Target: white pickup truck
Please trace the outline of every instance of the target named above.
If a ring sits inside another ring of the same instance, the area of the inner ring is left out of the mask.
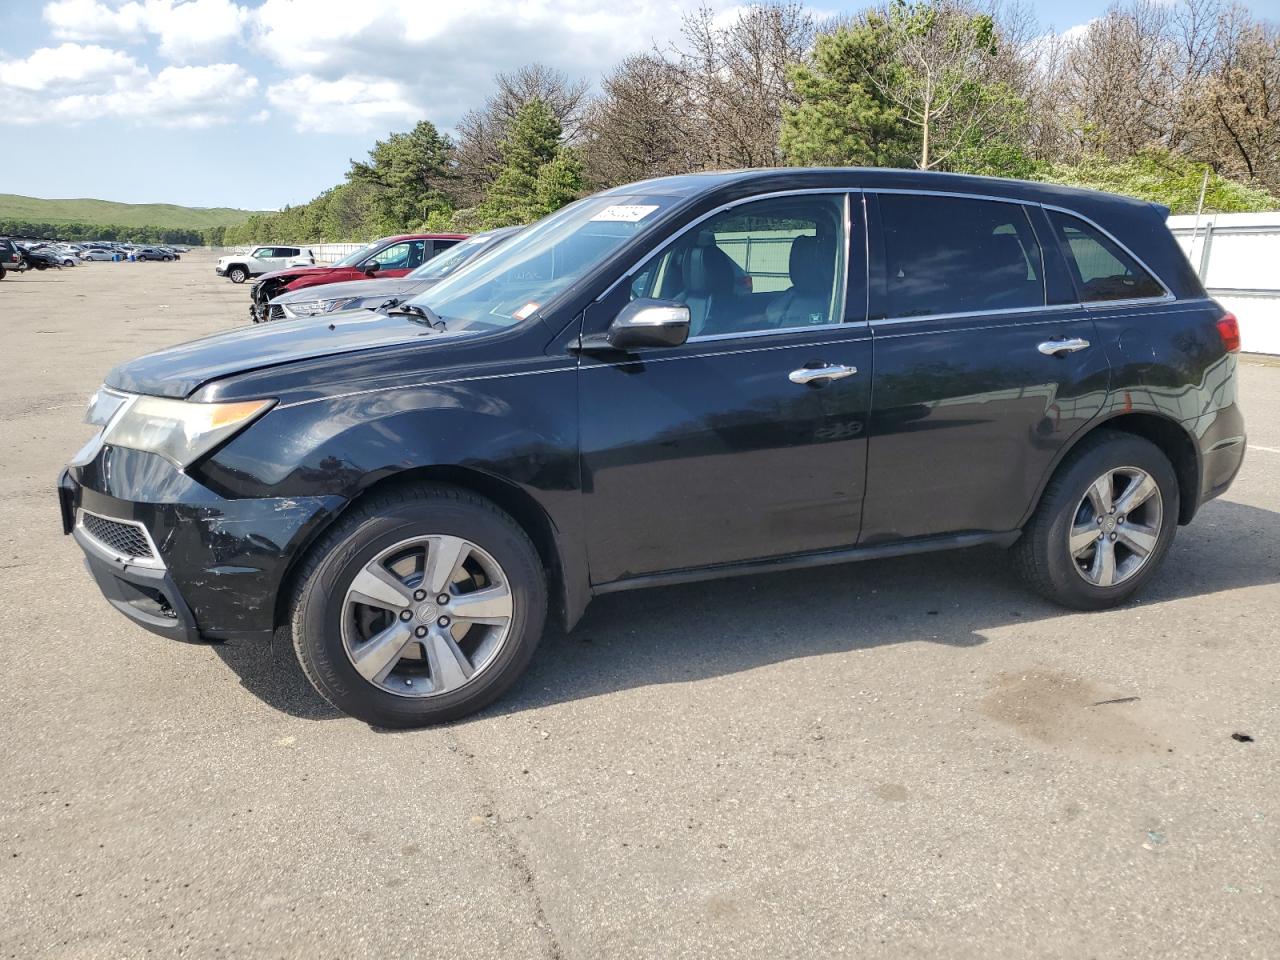
[[[233,283],[242,283],[251,277],[295,266],[309,266],[315,264],[315,259],[311,249],[291,246],[263,246],[255,247],[250,253],[223,256],[217,262],[215,269],[216,275],[228,277]]]

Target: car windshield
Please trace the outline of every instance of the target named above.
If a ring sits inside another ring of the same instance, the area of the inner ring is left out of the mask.
[[[463,263],[480,254],[496,247],[504,240],[509,238],[510,234],[478,234],[458,243],[424,263],[407,275],[408,279],[428,279],[439,280],[449,275]]]
[[[517,235],[492,254],[484,257],[410,300],[409,304],[430,309],[453,329],[475,325],[507,327],[526,319],[587,273],[677,201],[670,197],[609,195],[586,198],[557,211]]]
[[[359,248],[335,263],[335,267],[353,266],[362,260],[378,245],[376,241]]]

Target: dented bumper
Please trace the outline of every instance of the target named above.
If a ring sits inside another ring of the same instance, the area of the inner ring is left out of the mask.
[[[69,467],[59,479],[59,498],[64,528],[84,550],[90,571],[110,605],[147,630],[182,640],[269,637],[275,625],[277,597],[292,559],[301,556],[313,535],[346,503],[341,497],[225,499],[156,455],[106,446],[89,464]]]

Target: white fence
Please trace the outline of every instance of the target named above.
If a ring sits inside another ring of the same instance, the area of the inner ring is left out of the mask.
[[[1210,294],[1236,315],[1240,324],[1243,351],[1280,355],[1280,211],[1265,213],[1204,215],[1199,220],[1193,215],[1170,216],[1168,224]]]
[[[334,263],[367,245],[363,243],[301,243],[281,241],[277,241],[278,244],[308,248],[312,251],[317,261],[323,263]],[[261,246],[268,246],[272,244],[254,244],[223,248],[221,253],[228,255],[241,255],[246,254]]]

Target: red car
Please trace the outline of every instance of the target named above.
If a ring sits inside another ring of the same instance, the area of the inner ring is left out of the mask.
[[[268,302],[281,293],[318,285],[377,277],[402,277],[431,258],[466,238],[465,234],[412,234],[385,237],[358,250],[332,265],[298,266],[265,274],[259,278],[251,289],[251,315],[255,322],[265,319]]]

